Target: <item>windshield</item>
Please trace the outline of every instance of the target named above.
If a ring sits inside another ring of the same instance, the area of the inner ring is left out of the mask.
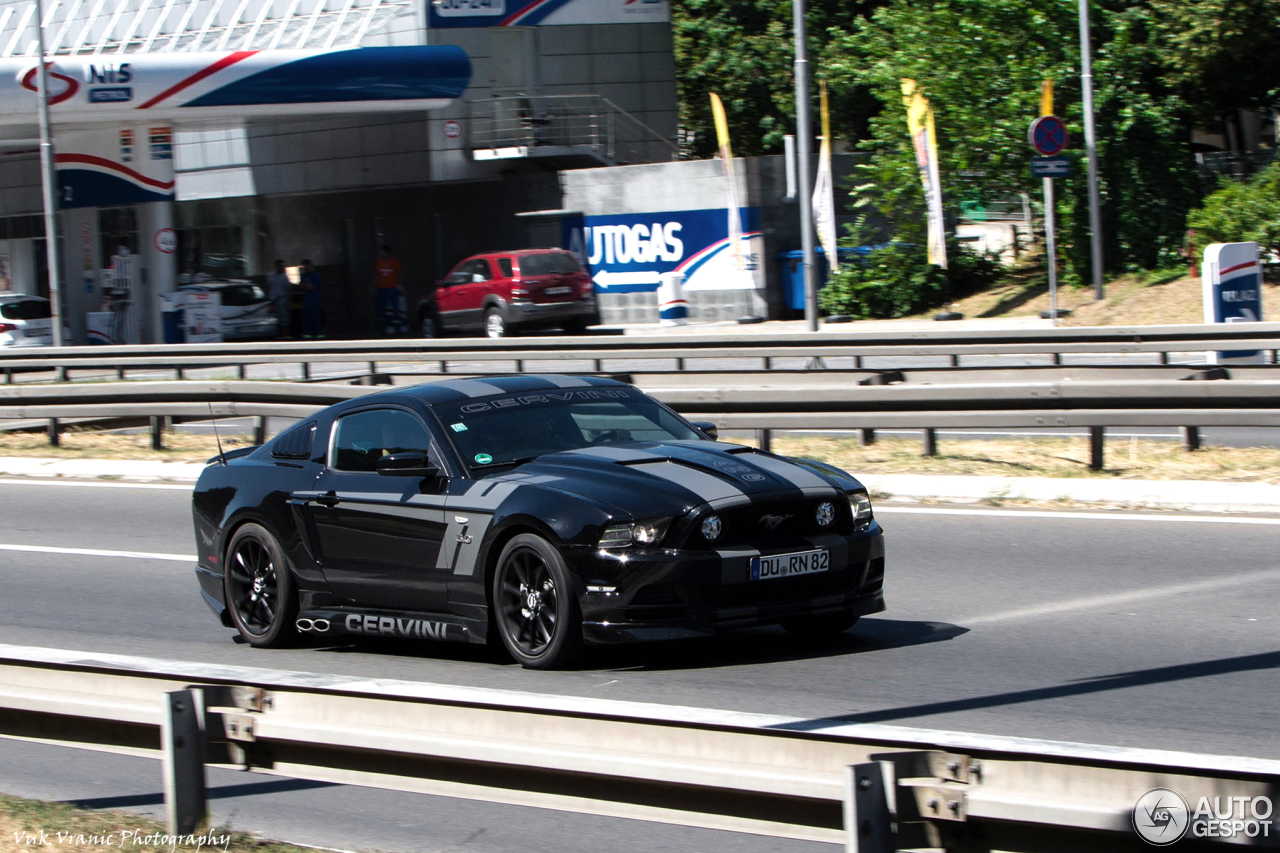
[[[702,437],[679,417],[648,396],[633,388],[602,387],[519,393],[433,406],[463,459],[474,469],[485,469],[554,452],[637,441],[697,440]]]

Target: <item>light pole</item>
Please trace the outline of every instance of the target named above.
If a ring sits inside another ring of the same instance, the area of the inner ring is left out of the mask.
[[[1095,286],[1095,299],[1100,300],[1105,296],[1102,235],[1094,112],[1089,15],[1089,0],[1079,0],[1079,28],[1082,62],[1081,71],[1088,181],[1089,216],[1090,221],[1092,274]]]
[[[63,346],[62,325],[62,314],[60,302],[60,266],[59,262],[55,200],[54,150],[51,135],[48,102],[48,76],[45,59],[42,0],[35,0],[35,23],[37,34],[38,76],[39,83],[38,104],[44,224],[51,310],[52,338],[54,346]]]
[[[805,313],[808,331],[818,331],[818,312],[816,286],[814,271],[814,237],[810,156],[813,138],[810,125],[809,74],[806,38],[806,0],[793,0],[793,18],[795,49],[794,73],[795,77],[796,127],[799,182],[799,201],[803,258],[802,264],[805,299]]]

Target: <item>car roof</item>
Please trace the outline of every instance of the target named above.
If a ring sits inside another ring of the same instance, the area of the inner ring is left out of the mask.
[[[595,387],[621,388],[630,386],[616,380],[601,377],[548,374],[523,374],[519,375],[484,376],[471,379],[452,379],[398,388],[354,398],[335,405],[343,409],[360,406],[372,401],[381,402],[400,402],[419,401],[429,406],[514,393],[548,391]]]
[[[7,302],[20,301],[41,301],[48,302],[48,299],[36,295],[4,291],[0,291],[0,300]]]

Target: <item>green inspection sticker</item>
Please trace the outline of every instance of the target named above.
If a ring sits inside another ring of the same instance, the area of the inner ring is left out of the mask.
[[[487,464],[493,461],[493,457],[490,455],[485,453],[475,454],[474,460],[477,464]]]

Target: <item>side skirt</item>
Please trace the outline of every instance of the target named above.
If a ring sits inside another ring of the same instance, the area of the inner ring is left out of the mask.
[[[300,610],[296,623],[299,631],[310,636],[339,635],[368,636],[440,641],[484,643],[487,625],[475,625],[473,621],[453,616],[429,613],[329,608]]]

